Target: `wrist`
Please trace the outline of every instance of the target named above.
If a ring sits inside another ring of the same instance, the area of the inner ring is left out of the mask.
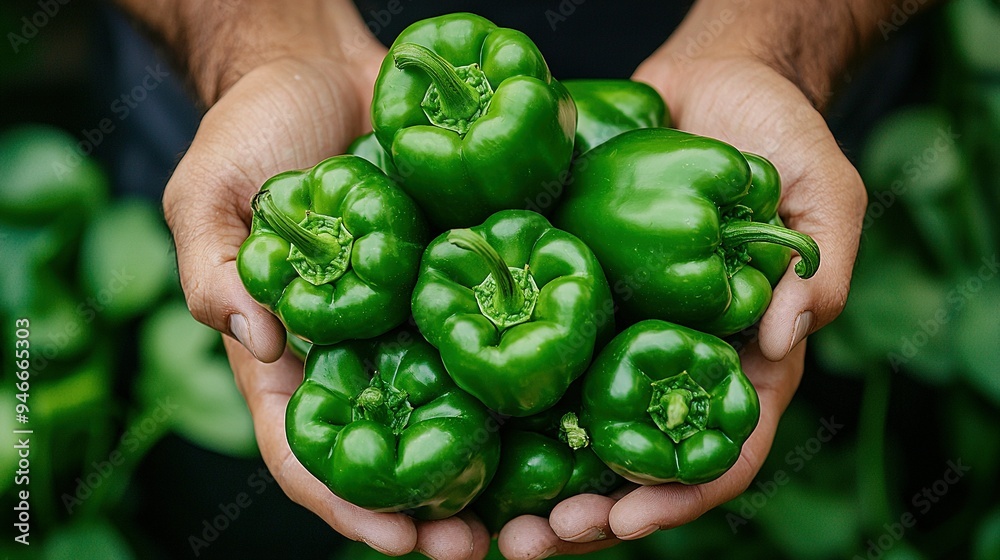
[[[891,0],[848,0],[830,3],[823,0],[800,0],[793,2],[757,0],[698,0],[680,27],[649,60],[674,75],[679,70],[690,70],[690,65],[708,60],[739,58],[760,62],[773,69],[797,86],[816,109],[823,109],[832,95],[832,86],[877,34],[879,22],[891,12]]]
[[[211,106],[240,78],[254,69],[279,59],[332,59],[355,83],[359,94],[365,95],[370,86],[385,50],[369,32],[350,0],[221,0],[215,3],[191,0],[116,0],[143,24],[169,51],[174,61],[188,76],[198,97],[205,106]]]

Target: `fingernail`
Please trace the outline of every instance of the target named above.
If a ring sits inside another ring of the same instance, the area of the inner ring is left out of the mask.
[[[603,528],[596,527],[592,527],[579,534],[565,539],[570,542],[580,543],[584,543],[602,540],[606,539],[606,534]]]
[[[230,316],[229,326],[230,330],[240,343],[250,351],[256,359],[257,355],[250,332],[248,322],[242,314],[235,313]]]
[[[651,534],[659,529],[659,527],[655,525],[650,525],[634,533],[629,535],[624,536],[620,537],[625,540],[630,540],[639,539],[647,536]]]
[[[795,322],[794,331],[788,351],[789,352],[803,340],[809,333],[812,327],[814,316],[812,311],[806,311],[801,313],[800,313]]]
[[[557,547],[554,546],[547,549],[538,555],[532,558],[531,560],[540,560],[554,555],[557,551]]]

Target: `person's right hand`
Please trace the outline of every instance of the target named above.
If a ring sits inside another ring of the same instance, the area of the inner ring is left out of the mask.
[[[302,380],[303,363],[285,353],[285,331],[278,319],[248,296],[237,274],[236,257],[251,222],[250,199],[266,179],[282,171],[305,168],[344,151],[351,141],[369,129],[369,107],[374,80],[385,51],[366,30],[356,11],[348,2],[333,0],[312,11],[291,12],[277,8],[273,17],[258,17],[237,31],[229,28],[227,36],[234,42],[228,56],[209,62],[196,59],[189,62],[198,92],[209,107],[190,147],[167,184],[163,200],[166,219],[174,237],[182,286],[191,312],[200,321],[227,335],[226,346],[238,385],[253,415],[258,443],[266,465],[287,495],[323,519],[339,533],[393,556],[417,550],[435,558],[456,560],[484,556],[490,539],[479,521],[463,516],[432,522],[418,522],[403,514],[373,513],[339,499],[304,469],[291,452],[285,436],[284,417],[289,397]],[[259,10],[266,2],[247,5]],[[333,40],[337,33],[348,42]]]

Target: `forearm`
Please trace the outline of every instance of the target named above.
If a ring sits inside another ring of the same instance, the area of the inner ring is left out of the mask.
[[[849,66],[856,57],[883,37],[880,27],[892,21],[894,10],[903,10],[903,0],[844,0],[832,2],[825,0],[698,0],[680,27],[651,59],[671,65],[686,64],[707,56],[752,55],[772,67],[798,86],[815,107],[822,109],[830,98],[833,83]],[[905,4],[907,16],[934,4],[938,0],[923,0]]]
[[[363,67],[381,47],[370,33],[350,0],[114,0],[142,25],[154,38],[167,47],[175,62],[189,77],[201,101],[210,106],[237,80],[255,67],[283,57],[327,56],[341,59],[345,65]]]

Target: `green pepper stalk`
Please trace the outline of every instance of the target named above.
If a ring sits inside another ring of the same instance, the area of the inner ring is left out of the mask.
[[[530,319],[538,297],[538,289],[525,264],[525,269],[511,269],[504,261],[497,251],[478,234],[469,229],[451,230],[446,236],[449,243],[478,255],[490,270],[489,276],[479,285],[474,290],[480,311],[500,329],[505,329],[511,326],[525,322]]]
[[[393,47],[392,57],[398,70],[414,67],[426,73],[432,82],[422,103],[425,112],[429,120],[436,125],[453,130],[462,135],[466,134],[470,126],[486,109],[493,94],[492,88],[477,64],[465,66],[460,70],[426,47],[413,43],[404,43]]]

